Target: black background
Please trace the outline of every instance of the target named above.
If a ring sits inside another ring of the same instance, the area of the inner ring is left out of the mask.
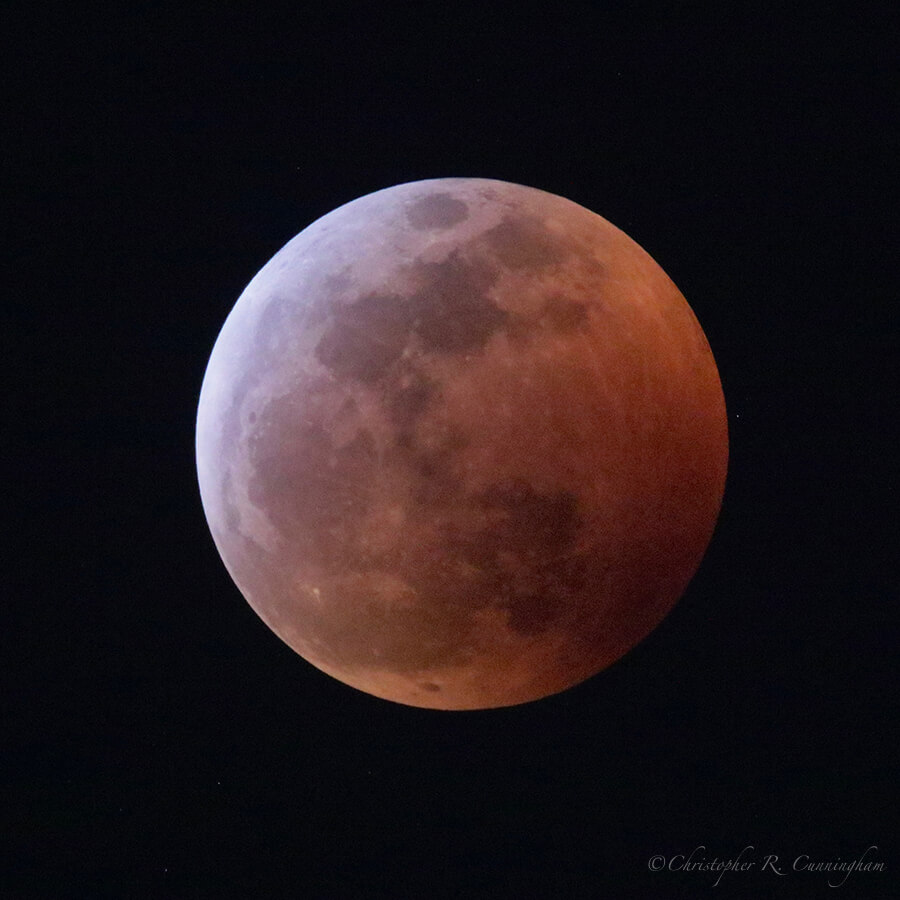
[[[897,15],[720,5],[569,4],[537,16],[425,3],[394,12],[377,4],[275,12],[134,3],[72,9],[18,3],[3,8],[7,283],[3,312],[7,363],[7,521],[3,717],[2,897],[671,897],[828,895],[825,875],[726,874],[649,872],[647,860],[707,847],[706,857],[777,855],[849,860],[873,844],[887,872],[849,877],[846,896],[888,896],[900,861],[889,815],[896,803],[896,517],[894,369],[896,326]],[[476,713],[442,713],[392,705],[340,685],[306,664],[263,626],[231,583],[207,531],[196,484],[192,432],[203,371],[218,330],[246,282],[285,241],[337,205],[394,183],[451,175],[491,177],[544,188],[602,214],[647,248],[689,299],[716,354],[729,411],[731,465],[721,518],[703,565],[679,605],[652,635],[608,671],[563,694],[521,707]]]

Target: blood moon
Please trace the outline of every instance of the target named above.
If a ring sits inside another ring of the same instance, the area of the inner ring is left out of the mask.
[[[637,244],[600,216],[556,195],[496,180],[447,178],[398,185],[352,201],[311,224],[266,263],[239,298],[215,344],[203,382],[197,419],[197,462],[203,506],[218,550],[240,590],[268,627],[314,666],[356,688],[400,703],[443,709],[488,708],[531,701],[577,684],[618,659],[655,627],[683,592],[705,552],[721,505],[728,453],[725,407],[717,368],[701,328],[676,286]]]

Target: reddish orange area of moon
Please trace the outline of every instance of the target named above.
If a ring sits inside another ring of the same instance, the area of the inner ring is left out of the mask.
[[[703,331],[678,289],[646,252],[608,221],[566,199],[532,188],[486,179],[447,178],[400,184],[346,204],[307,227],[264,266],[241,295],[216,341],[203,382],[197,418],[197,465],[202,502],[215,543],[232,578],[255,611],[281,639],[316,667],[353,687],[402,704],[443,709],[485,709],[533,701],[575,685],[616,661],[655,627],[681,596],[707,548],[722,501],[728,454],[727,420],[718,371]]]

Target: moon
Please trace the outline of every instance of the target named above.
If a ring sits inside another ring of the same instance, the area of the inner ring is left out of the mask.
[[[530,187],[480,178],[443,178],[402,184],[364,196],[320,218],[285,245],[253,278],[226,319],[210,357],[198,402],[196,454],[201,501],[216,546],[238,589],[270,629],[312,665],[358,690],[411,706],[455,710],[501,707],[537,700],[580,683],[619,659],[657,625],[682,595],[706,551],[720,509],[727,468],[727,419],[718,371],[705,335],[680,291],[646,252],[608,221],[567,199]]]

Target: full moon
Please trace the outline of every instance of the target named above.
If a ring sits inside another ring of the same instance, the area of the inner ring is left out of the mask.
[[[536,700],[578,684],[616,661],[654,628],[682,595],[708,547],[723,496],[728,454],[727,419],[717,367],[701,327],[679,290],[647,253],[613,224],[571,201],[533,188],[482,178],[445,178],[402,184],[364,196],[325,215],[288,242],[253,278],[228,316],[213,348],[200,393],[195,447],[202,504],[218,551],[241,593],[270,629],[317,669],[372,695],[413,706],[457,710],[508,706]]]

